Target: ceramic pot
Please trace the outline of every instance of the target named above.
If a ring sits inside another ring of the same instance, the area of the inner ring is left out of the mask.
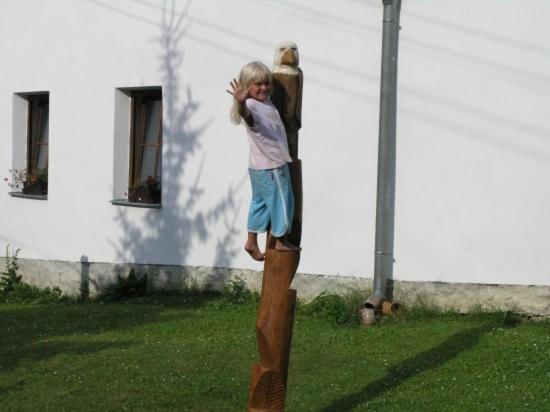
[[[361,319],[361,324],[364,326],[370,326],[375,324],[376,322],[376,314],[375,309],[371,308],[364,308],[360,311]]]

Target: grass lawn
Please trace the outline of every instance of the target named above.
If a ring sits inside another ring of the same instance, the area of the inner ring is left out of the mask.
[[[0,304],[0,411],[119,411],[123,410],[244,411],[246,407],[250,367],[258,358],[254,331],[257,303],[233,304],[220,295],[204,294],[192,296],[154,296],[113,303],[92,303]],[[409,318],[386,322],[370,328],[337,325],[326,319],[318,319],[299,310],[294,328],[287,400],[287,411],[402,411],[550,411],[550,322],[515,321],[504,314],[440,315],[419,319]]]

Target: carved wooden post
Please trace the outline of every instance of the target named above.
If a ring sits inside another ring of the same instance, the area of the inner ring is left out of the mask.
[[[256,330],[260,356],[260,361],[253,365],[248,407],[248,411],[284,411],[290,350],[296,298],[296,291],[289,288],[298,267],[300,256],[300,252],[281,252],[274,249],[274,239],[268,234],[266,249],[260,307],[256,326]],[[298,131],[301,126],[301,109],[303,77],[299,65],[297,45],[289,41],[279,44],[275,52],[275,66],[273,70],[273,89],[271,99],[277,108],[284,123],[289,145],[289,152],[293,162],[289,164],[295,207],[292,230],[288,238],[290,242],[297,246],[301,244],[302,210],[302,183],[301,162],[298,158]]]

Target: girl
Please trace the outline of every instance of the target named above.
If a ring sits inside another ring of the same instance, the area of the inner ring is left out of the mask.
[[[234,79],[230,83],[232,90],[225,90],[235,98],[231,113],[231,119],[234,124],[244,123],[249,141],[249,172],[252,189],[252,197],[248,217],[248,236],[244,249],[257,261],[264,261],[264,254],[260,251],[257,240],[257,234],[265,232],[270,224],[272,236],[276,239],[275,250],[296,252],[301,249],[288,242],[287,235],[291,229],[294,204],[289,172],[287,164],[293,160],[289,157],[287,138],[283,124],[277,110],[269,98],[271,87],[272,75],[269,69],[260,62],[251,62],[242,68],[238,80]]]

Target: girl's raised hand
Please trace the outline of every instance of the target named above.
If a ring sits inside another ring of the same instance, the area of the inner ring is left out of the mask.
[[[229,94],[233,95],[236,100],[240,103],[244,102],[248,96],[248,95],[250,88],[246,89],[243,88],[240,82],[235,79],[233,79],[230,83],[232,90],[233,91],[231,91],[227,89],[226,90]]]

